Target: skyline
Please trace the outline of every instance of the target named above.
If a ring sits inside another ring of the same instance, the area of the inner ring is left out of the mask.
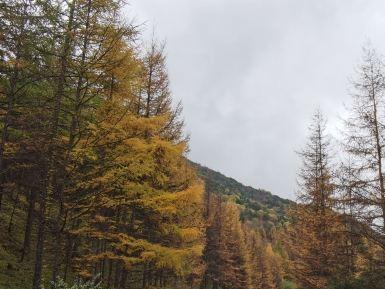
[[[127,17],[134,18],[137,23],[144,23],[143,36],[149,40],[154,28],[157,39],[166,41],[166,53],[172,91],[175,99],[182,100],[187,131],[191,136],[189,156],[192,160],[235,179],[246,185],[267,190],[284,198],[295,199],[296,176],[301,161],[295,152],[305,145],[308,125],[315,109],[320,108],[328,119],[329,130],[333,136],[337,136],[337,129],[340,125],[340,119],[345,113],[344,104],[349,104],[349,78],[354,78],[355,68],[360,62],[363,46],[369,43],[382,53],[385,42],[380,27],[385,27],[385,3],[378,1],[323,1],[322,5],[315,1],[241,1],[229,0],[224,6],[222,0],[198,1],[165,0],[159,1],[133,0],[127,8]]]

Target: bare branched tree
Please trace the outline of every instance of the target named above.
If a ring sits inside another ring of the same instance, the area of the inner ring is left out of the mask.
[[[345,195],[344,201],[349,205],[349,212],[356,218],[366,224],[365,228],[366,235],[385,250],[385,195],[384,172],[385,126],[385,98],[384,94],[385,90],[385,76],[384,63],[381,57],[372,49],[365,49],[364,52],[363,64],[359,67],[357,79],[353,83],[354,88],[353,103],[351,110],[351,115],[346,121],[346,126],[344,147],[349,156],[349,164],[346,164],[344,171],[348,173],[348,178],[345,178],[345,187],[349,193]]]

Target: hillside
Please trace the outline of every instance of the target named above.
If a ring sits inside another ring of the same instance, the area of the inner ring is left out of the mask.
[[[262,189],[256,189],[250,186],[246,186],[232,178],[226,176],[221,173],[196,163],[191,162],[193,166],[197,169],[197,173],[201,179],[203,179],[205,183],[206,191],[212,193],[235,198],[236,203],[242,206],[243,208],[241,215],[243,219],[251,220],[263,225],[264,228],[268,230],[282,223],[286,218],[285,210],[291,201],[272,194],[272,193]]]

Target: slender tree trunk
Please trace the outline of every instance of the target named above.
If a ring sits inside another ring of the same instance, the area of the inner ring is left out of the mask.
[[[71,237],[70,233],[67,233],[67,246],[66,250],[65,265],[64,274],[63,279],[66,280],[67,278],[68,272],[70,265],[72,253],[73,245],[72,237]]]
[[[374,87],[373,89],[373,107],[374,125],[374,129],[376,145],[377,160],[378,166],[377,165],[378,173],[378,177],[380,184],[380,205],[382,212],[382,217],[383,225],[382,230],[384,234],[385,232],[385,193],[384,176],[382,170],[382,148],[380,142],[380,135],[378,123],[377,108],[377,104],[375,99],[374,98]]]
[[[203,285],[204,289],[207,289],[207,274],[205,274],[204,277],[203,283],[204,281]]]
[[[127,270],[123,268],[122,271],[121,278],[119,286],[119,289],[125,289],[126,287],[127,276],[128,274]]]
[[[39,206],[40,204],[39,215],[38,232],[37,237],[37,241],[36,252],[34,272],[33,285],[32,289],[41,289],[42,264],[43,262],[43,254],[45,235],[44,237],[45,231],[45,226],[46,196],[46,189],[43,189],[40,195],[40,199]]]
[[[63,53],[60,62],[61,65],[57,88],[55,103],[52,120],[52,124],[50,142],[47,157],[48,163],[47,161],[46,177],[44,183],[44,188],[41,193],[40,198],[39,224],[38,229],[38,234],[36,251],[35,264],[33,283],[33,289],[40,289],[41,285],[42,269],[45,235],[45,223],[46,205],[48,193],[51,191],[52,179],[55,174],[57,153],[56,152],[56,141],[59,125],[59,119],[62,103],[64,93],[64,89],[68,67],[68,60],[71,48],[74,12],[76,3],[76,1],[74,0],[71,4],[66,34],[63,49]]]
[[[149,68],[148,81],[146,91],[147,96],[146,101],[146,109],[145,116],[148,117],[150,116],[150,106],[152,98],[152,92],[151,90],[152,86],[153,70],[152,57],[152,53],[149,60],[150,61],[149,66],[150,66]],[[154,49],[154,48],[155,47],[151,48]]]
[[[29,203],[27,216],[25,228],[24,239],[21,256],[20,261],[21,262],[24,260],[25,256],[29,253],[30,249],[31,237],[32,228],[34,217],[35,204],[36,198],[36,194],[34,190],[35,189],[31,189],[29,197]]]
[[[56,238],[54,251],[58,252],[57,258],[54,258],[52,273],[52,281],[55,282],[58,276],[59,270],[59,266],[61,262],[61,255],[59,254],[61,246],[62,236],[62,231],[60,225],[64,211],[63,204],[63,193],[66,181],[68,177],[65,173],[68,162],[70,158],[70,154],[74,146],[76,130],[79,123],[80,114],[81,106],[80,102],[82,90],[83,80],[83,71],[85,66],[86,54],[88,48],[89,38],[89,34],[90,18],[92,2],[91,0],[88,0],[87,7],[87,14],[85,28],[85,33],[83,42],[82,53],[80,64],[80,74],[77,83],[76,93],[75,100],[75,111],[72,118],[71,123],[69,134],[69,140],[67,148],[67,155],[62,166],[61,172],[65,174],[64,178],[58,177],[58,183],[55,190],[56,197],[59,201],[59,205],[60,207],[59,212],[55,221],[55,232]]]
[[[54,247],[53,251],[55,255],[54,261],[52,267],[52,282],[55,283],[59,274],[59,271],[62,258],[61,248],[62,242],[62,234],[60,226],[60,222],[63,212],[63,203],[60,201],[59,207],[60,206],[58,214],[54,225],[55,227],[54,232],[56,236],[56,239],[54,243]]]
[[[120,279],[121,269],[120,263],[121,262],[117,261],[115,263],[115,269],[114,284],[114,288],[117,289],[119,288],[119,283]]]
[[[19,193],[17,192],[14,200],[12,212],[10,218],[10,220],[8,226],[8,234],[10,235],[12,230],[14,214],[15,214],[16,209],[18,201]]]
[[[113,261],[112,259],[108,259],[109,266],[108,267],[108,272],[107,285],[106,287],[107,289],[110,288],[111,284],[112,275],[113,265]]]
[[[146,262],[143,266],[142,281],[142,287],[143,289],[147,288],[147,282],[148,284],[147,275],[147,264]]]

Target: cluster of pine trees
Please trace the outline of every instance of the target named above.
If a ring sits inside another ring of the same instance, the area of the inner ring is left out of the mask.
[[[380,56],[372,49],[365,49],[363,63],[359,68],[357,77],[354,82],[353,99],[349,117],[345,121],[345,128],[340,152],[332,154],[331,138],[325,133],[326,123],[321,113],[317,111],[310,129],[310,136],[308,144],[300,154],[303,160],[303,165],[299,175],[299,203],[290,211],[291,223],[283,234],[290,261],[288,273],[297,283],[300,288],[314,289],[329,288],[385,288],[385,202],[384,169],[383,165],[385,149],[385,64]]]
[[[96,279],[101,288],[200,288],[278,288],[281,279],[275,255],[264,238],[240,222],[239,209],[232,201],[215,200],[206,213],[204,204],[204,187],[185,157],[188,147],[188,139],[184,133],[180,105],[173,106],[162,44],[155,41],[149,44],[143,44],[137,27],[124,19],[121,13],[124,3],[120,0],[48,0],[44,1],[6,0],[0,3],[0,220],[1,243],[0,256],[0,284],[6,288],[26,288],[39,289],[43,287],[62,288],[60,284]]]

